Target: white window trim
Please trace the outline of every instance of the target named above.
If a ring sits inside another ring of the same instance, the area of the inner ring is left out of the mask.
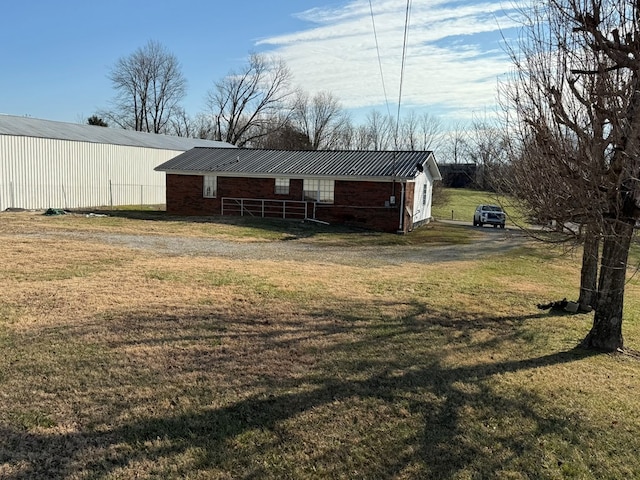
[[[335,200],[335,180],[325,179],[312,178],[303,181],[303,201],[311,201],[316,203],[327,204],[334,204]],[[331,182],[331,201],[324,201],[320,200],[321,196],[321,182]],[[306,181],[318,181],[318,186],[315,192],[316,199],[310,199],[306,198],[306,192],[310,192],[310,190],[304,188]]]
[[[213,175],[203,175],[203,198],[216,198],[217,194],[217,176]],[[210,191],[211,187],[213,191]]]
[[[274,193],[278,195],[289,195],[290,191],[290,178],[278,177],[275,180]],[[284,184],[279,185],[278,184],[279,181],[283,183]],[[284,183],[286,182],[286,186]],[[281,191],[278,190],[283,190]]]

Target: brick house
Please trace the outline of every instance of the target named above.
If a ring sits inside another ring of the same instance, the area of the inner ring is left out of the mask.
[[[166,201],[168,214],[193,216],[212,215],[246,215],[272,217],[309,219],[330,223],[359,226],[379,231],[405,233],[430,220],[433,181],[442,180],[433,152],[353,151],[298,151],[210,148],[194,148],[156,167],[157,171],[166,172]]]

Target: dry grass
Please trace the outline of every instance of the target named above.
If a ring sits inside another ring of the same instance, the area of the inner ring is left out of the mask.
[[[501,196],[491,192],[460,188],[442,188],[446,201],[438,205],[434,205],[433,212],[434,217],[441,220],[453,220],[471,222],[473,218],[476,207],[481,204],[492,204],[501,205],[505,211],[507,215],[506,221],[507,225],[516,225],[522,227],[529,226],[528,215],[519,208],[518,202],[514,202],[512,198]]]
[[[244,241],[269,241],[255,226],[150,222],[132,219],[65,217],[45,219],[37,215],[0,215],[0,350],[0,478],[112,478],[454,478],[640,478],[639,362],[627,356],[594,355],[573,348],[589,329],[590,316],[553,316],[535,309],[536,302],[574,296],[579,274],[577,257],[555,254],[533,246],[482,259],[428,264],[358,265],[318,261],[311,250],[307,261],[239,260],[208,256],[172,256],[108,245],[99,236],[77,239],[78,230],[164,235],[236,235]],[[638,281],[628,284],[625,335],[629,346],[640,346]],[[344,253],[360,248],[358,240],[348,237]],[[269,234],[282,241],[289,235],[272,227]]]

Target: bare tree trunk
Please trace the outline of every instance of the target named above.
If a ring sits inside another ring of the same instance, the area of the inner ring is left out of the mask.
[[[622,323],[623,305],[628,255],[634,226],[631,221],[612,219],[605,221],[603,248],[598,289],[598,299],[592,329],[581,343],[582,347],[608,351],[615,351],[623,348]]]
[[[580,293],[578,301],[579,307],[581,311],[589,311],[596,307],[597,299],[597,279],[600,241],[600,237],[595,227],[591,225],[588,225],[585,233],[582,262],[580,286]]]

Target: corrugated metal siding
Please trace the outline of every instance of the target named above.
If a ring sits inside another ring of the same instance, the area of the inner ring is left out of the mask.
[[[413,179],[418,172],[417,165],[422,165],[424,169],[433,152],[354,151],[289,151],[241,149],[233,150],[213,148],[194,148],[159,166],[159,170],[170,172],[212,172],[255,175],[310,176],[323,177],[321,176],[356,178],[392,178]]]
[[[113,199],[113,205],[160,204],[165,202],[165,173],[154,171],[156,166],[177,155],[179,151],[128,146],[6,135],[0,135],[0,210],[11,208],[41,209],[46,208],[73,208],[109,205]]]

